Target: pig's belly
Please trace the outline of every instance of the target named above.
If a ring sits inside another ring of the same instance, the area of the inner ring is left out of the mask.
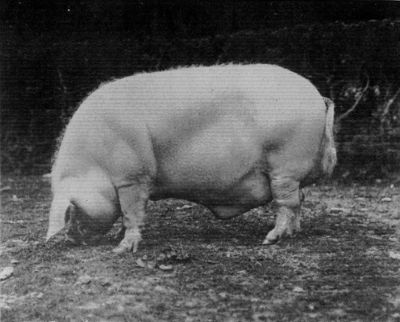
[[[228,218],[242,214],[253,208],[266,204],[272,200],[272,196],[268,179],[259,170],[255,170],[244,177],[229,190],[224,192],[216,203],[205,201],[204,205],[208,207],[216,216],[223,219]]]
[[[269,184],[268,178],[257,169],[256,169],[229,184],[221,184],[221,178],[214,177],[214,182],[210,179],[207,185],[196,185],[191,181],[188,183],[182,182],[182,186],[170,185],[160,185],[154,188],[151,199],[156,200],[167,198],[174,198],[183,199],[199,203],[207,207],[219,218],[230,218],[244,213],[251,209],[267,203],[272,200],[272,196]]]

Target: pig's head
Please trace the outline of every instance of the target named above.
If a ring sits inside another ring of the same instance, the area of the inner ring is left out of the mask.
[[[98,236],[106,233],[112,226],[114,222],[114,215],[110,212],[106,217],[104,213],[100,216],[95,214],[90,215],[75,205],[71,204],[68,208],[65,217],[65,225],[66,231],[65,235],[68,240],[75,244],[87,243]]]
[[[73,201],[56,196],[53,200],[52,206],[50,211],[49,224],[46,240],[48,240],[65,227],[66,232],[66,238],[70,241],[77,244],[86,243],[95,237],[105,233],[109,230],[120,215],[119,205],[113,201],[99,194],[91,194],[81,195],[79,199],[71,200]]]

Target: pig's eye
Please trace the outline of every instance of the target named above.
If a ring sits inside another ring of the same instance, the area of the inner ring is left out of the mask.
[[[87,234],[88,232],[88,231],[83,224],[79,222],[77,226],[77,229],[80,235],[83,236]]]

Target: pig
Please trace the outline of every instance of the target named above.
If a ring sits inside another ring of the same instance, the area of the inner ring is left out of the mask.
[[[228,64],[212,66],[194,66],[147,73],[140,73],[101,85],[84,100],[69,122],[56,155],[51,174],[53,198],[50,211],[47,240],[66,227],[66,237],[79,243],[92,233],[106,233],[121,215],[123,224],[122,240],[113,251],[120,253],[129,251],[136,252],[139,244],[148,200],[171,198],[185,199],[203,205],[220,218],[231,218],[272,201],[276,214],[275,226],[266,236],[262,244],[273,244],[283,237],[292,235],[300,230],[300,206],[302,198],[301,188],[332,172],[336,163],[336,151],[333,132],[334,106],[332,101],[321,96],[317,89],[305,78],[280,66],[264,64]]]

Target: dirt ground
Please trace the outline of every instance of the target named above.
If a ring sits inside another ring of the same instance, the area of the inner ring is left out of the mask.
[[[224,221],[216,219],[203,207],[178,200],[167,200],[150,204],[142,241],[138,253],[119,255],[112,252],[118,241],[111,237],[121,223],[116,224],[112,232],[89,246],[71,246],[60,236],[48,244],[44,243],[50,199],[49,181],[41,177],[3,177],[1,188],[2,210],[1,220],[0,293],[1,321],[259,321],[400,321],[400,189],[398,183],[381,182],[370,185],[355,184],[349,185],[334,184],[311,187],[305,190],[306,200],[303,205],[303,233],[272,246],[261,246],[265,234],[273,227],[274,217],[271,208],[257,209],[235,219]]]

